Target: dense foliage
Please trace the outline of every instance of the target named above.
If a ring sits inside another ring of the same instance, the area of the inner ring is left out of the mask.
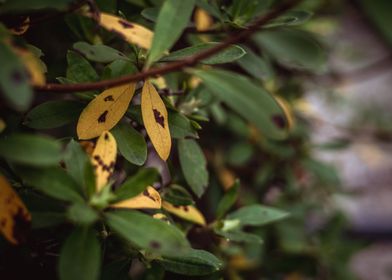
[[[258,28],[249,40],[238,42],[201,59],[193,60],[199,54],[214,48],[236,32],[243,32],[256,19],[279,8],[282,1],[130,0],[122,1],[10,0],[0,4],[0,57],[2,64],[0,71],[1,104],[0,121],[0,229],[4,237],[0,242],[0,273],[10,279],[38,275],[53,279],[179,279],[305,279],[349,279],[346,262],[355,246],[348,242],[341,244],[344,218],[331,208],[331,197],[338,189],[340,183],[334,169],[313,158],[313,149],[337,147],[336,142],[321,148],[312,145],[309,139],[310,129],[301,104],[306,76],[325,71],[326,53],[322,38],[312,31],[318,29],[317,13],[323,6],[323,1],[307,1],[279,14]],[[126,77],[184,61],[189,64],[134,81],[100,86],[96,82]]]

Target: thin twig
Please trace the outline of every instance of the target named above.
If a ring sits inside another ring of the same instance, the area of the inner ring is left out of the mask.
[[[231,45],[242,41],[248,38],[254,33],[258,31],[259,27],[274,19],[293,7],[301,1],[299,0],[290,0],[277,7],[273,10],[255,20],[248,28],[230,36],[223,42],[211,48],[197,54],[176,62],[169,63],[161,67],[156,67],[148,69],[138,73],[117,78],[95,82],[72,84],[48,84],[41,86],[35,86],[34,89],[38,91],[61,92],[78,92],[83,91],[98,90],[121,85],[131,82],[135,82],[147,78],[165,74],[171,72],[180,70],[186,67],[193,66],[202,60],[207,58],[223,50]]]

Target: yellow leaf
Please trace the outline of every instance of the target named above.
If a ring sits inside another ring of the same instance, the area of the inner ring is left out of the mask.
[[[91,161],[95,170],[96,180],[96,188],[97,192],[99,191],[107,184],[110,177],[113,173],[116,159],[117,151],[117,145],[115,139],[111,133],[105,130],[98,139],[95,148],[93,152]]]
[[[135,44],[143,48],[148,49],[150,48],[153,36],[153,32],[146,28],[138,24],[131,22],[129,22],[119,17],[110,14],[104,13],[100,13],[100,25],[109,31],[114,32],[118,34],[128,42],[132,44]]]
[[[167,160],[169,156],[171,147],[171,140],[169,128],[168,123],[168,114],[165,106],[163,102],[158,93],[154,87],[149,81],[145,81],[142,91],[141,102],[141,108],[143,121],[148,135],[154,147],[158,154],[163,160]]]
[[[275,98],[275,99],[283,110],[285,117],[287,121],[287,126],[290,131],[293,128],[294,124],[294,118],[292,110],[290,106],[286,100],[278,96],[274,96]]]
[[[209,14],[204,10],[199,8],[198,7],[195,11],[194,18],[195,23],[197,32],[198,31],[204,31],[209,30],[213,23],[213,20]]]
[[[201,225],[206,225],[206,222],[204,217],[198,209],[193,206],[190,205],[186,206],[175,206],[170,203],[166,201],[162,201],[162,207],[167,211],[185,220]]]
[[[161,198],[159,193],[153,187],[149,186],[148,186],[145,191],[144,191],[137,196],[126,200],[124,200],[115,204],[111,205],[111,207],[118,208],[140,209],[160,209],[161,207]]]
[[[0,175],[0,231],[8,241],[14,244],[18,244],[24,241],[26,232],[24,231],[28,231],[30,227],[31,216],[24,204],[18,196],[4,176]]]
[[[79,139],[90,139],[101,135],[103,131],[109,130],[115,126],[118,123],[125,113],[134,94],[135,86],[135,82],[130,84],[124,85],[108,89],[103,92],[92,100],[82,112],[79,118],[77,126],[77,132]]]
[[[27,69],[27,70],[30,75],[30,81],[32,85],[44,85],[46,82],[45,74],[46,70],[46,67],[41,60],[28,50],[19,48],[14,48],[14,50],[21,59]]]
[[[10,30],[12,34],[17,35],[21,35],[25,33],[29,28],[30,24],[30,17],[26,17],[20,25],[12,28]]]
[[[157,213],[153,215],[153,218],[161,220],[169,224],[170,224],[170,222],[165,214],[161,213]]]

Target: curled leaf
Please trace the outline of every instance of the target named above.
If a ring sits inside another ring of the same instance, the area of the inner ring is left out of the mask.
[[[135,82],[130,84],[124,85],[108,89],[103,92],[92,100],[82,112],[77,125],[77,132],[79,139],[90,139],[101,135],[103,131],[109,130],[115,126],[118,123],[125,113],[134,94],[135,86]]]
[[[16,26],[12,27],[10,30],[12,34],[17,35],[21,35],[23,34],[29,29],[30,25],[30,17],[26,16],[21,23]]]
[[[30,227],[31,216],[26,207],[4,176],[0,175],[0,231],[8,241],[14,244],[18,244],[24,241],[26,232]]]
[[[176,206],[166,201],[162,201],[162,207],[167,211],[183,219],[199,225],[206,225],[206,222],[204,217],[200,211],[196,208],[195,207],[190,205],[184,206]]]
[[[155,88],[149,81],[145,81],[142,91],[141,102],[142,117],[148,135],[154,147],[158,154],[163,160],[167,160],[169,156],[171,148],[171,141],[170,132],[168,124],[168,114],[165,106],[163,102]]]
[[[111,206],[111,207],[118,208],[141,209],[160,209],[161,207],[161,198],[159,193],[153,187],[149,186],[144,190],[144,191],[135,197],[121,201],[112,205]]]
[[[101,13],[100,16],[99,24],[103,27],[109,31],[115,32],[123,38],[129,43],[138,45],[138,46],[146,49],[150,48],[153,36],[153,32],[146,28],[138,24],[124,20],[125,19],[109,14],[105,13]]]
[[[94,151],[92,155],[92,163],[95,170],[96,180],[96,190],[98,191],[102,189],[107,183],[110,177],[113,173],[117,152],[117,145],[115,139],[111,133],[105,130],[98,139]]]

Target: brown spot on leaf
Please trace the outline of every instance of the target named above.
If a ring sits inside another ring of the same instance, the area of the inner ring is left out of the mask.
[[[282,129],[286,127],[286,122],[285,118],[281,115],[274,115],[273,117],[272,115],[272,120],[275,125],[279,128]]]
[[[16,214],[15,213],[14,217],[13,237],[17,240],[18,244],[26,241],[26,238],[31,226],[29,214],[25,212],[22,208],[18,208],[18,210]]]
[[[133,24],[130,23],[122,19],[120,19],[119,22],[124,28],[132,28],[134,27]]]
[[[109,140],[109,136],[108,133],[105,133],[104,138],[105,140]]]
[[[18,70],[14,70],[14,71],[10,73],[10,77],[11,81],[15,84],[21,84],[25,77],[23,73],[22,72]]]
[[[147,189],[143,191],[143,195],[149,198],[155,202],[157,200],[152,196],[151,195],[148,191]]]
[[[108,113],[108,110],[105,110],[98,118],[98,122],[100,123],[104,123],[106,121],[106,117]]]
[[[104,101],[108,102],[106,101],[114,101],[113,96],[111,95],[109,95],[105,97],[104,100]]]
[[[184,211],[186,212],[190,211],[189,210],[188,206],[183,206]]]
[[[164,118],[161,114],[157,109],[153,109],[154,117],[156,122],[164,128]]]
[[[155,240],[151,241],[149,245],[151,245],[149,246],[154,249],[158,249],[162,246],[161,245],[158,241],[153,241]]]

